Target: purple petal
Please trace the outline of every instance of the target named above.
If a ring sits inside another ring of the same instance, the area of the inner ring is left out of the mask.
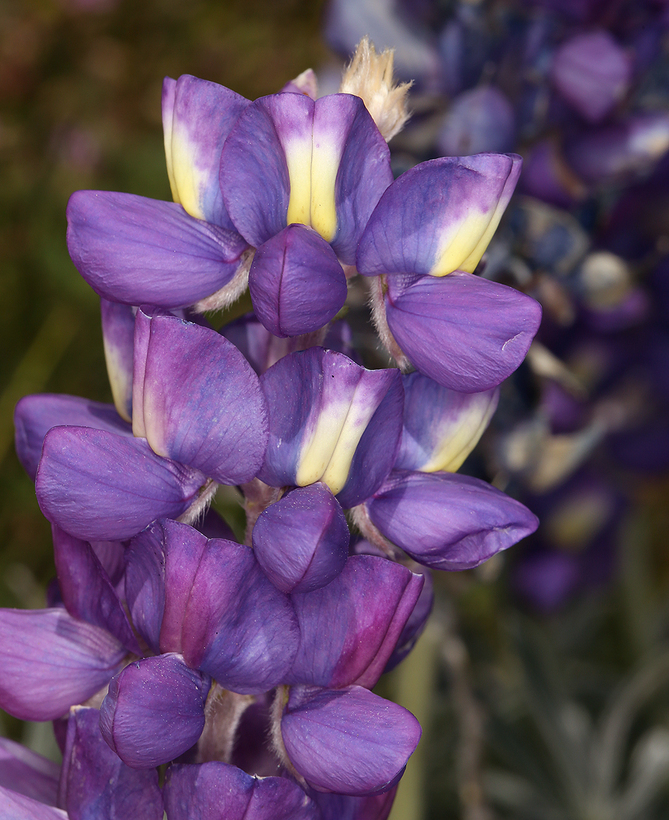
[[[238,269],[241,255],[248,246],[238,234],[189,216],[180,205],[122,193],[95,191],[77,191],[70,199],[67,212],[69,225],[67,237],[70,256],[82,276],[97,293],[106,299],[132,305],[149,304],[169,308],[187,306],[217,291],[230,281]]]
[[[0,805],[7,820],[70,820],[65,812],[6,788],[0,786]]]
[[[515,370],[523,360],[541,322],[541,307],[535,300],[509,287],[459,271],[440,279],[426,276],[403,283],[392,277],[388,277],[389,289],[386,299],[387,319],[391,332],[404,352],[417,369],[445,387],[462,392],[481,392],[497,386]]]
[[[90,427],[116,433],[127,434],[131,431],[129,425],[122,420],[112,405],[93,402],[79,397],[49,394],[36,394],[23,397],[17,404],[14,419],[16,431],[16,450],[20,461],[30,476],[34,481],[41,454],[45,435],[53,427],[63,425],[72,425]]]
[[[142,659],[129,665],[109,683],[109,691],[100,709],[100,726],[104,739],[126,764],[135,768],[150,768],[168,762],[190,749],[198,740],[204,727],[204,708],[211,681],[208,676],[187,667],[179,655],[169,654]]]
[[[281,732],[289,758],[296,769],[312,787],[319,791],[332,792],[348,795],[361,795],[379,793],[392,788],[402,775],[408,759],[417,746],[421,732],[418,721],[403,707],[383,699],[361,687],[353,686],[340,691],[292,689],[287,708],[281,721]]]
[[[74,617],[105,629],[113,635],[132,652],[141,654],[140,649],[120,600],[108,576],[89,543],[73,537],[53,525],[54,554],[58,580],[64,604],[69,613]]]
[[[53,720],[65,714],[73,704],[82,703],[100,690],[121,667],[126,650],[113,636],[97,627],[73,618],[62,608],[44,610],[0,610],[0,706],[11,714],[23,720]]]
[[[443,471],[453,472],[457,471],[476,444],[487,426],[497,406],[500,391],[494,389],[480,393],[462,393],[448,389],[417,372],[403,377],[405,395],[404,408],[404,422],[400,449],[394,468],[426,472]]]
[[[158,772],[130,768],[110,749],[100,733],[100,712],[96,709],[79,707],[72,711],[68,721],[67,736],[61,780],[59,804],[66,807],[70,820],[88,820],[92,818],[137,818],[143,820],[163,820],[163,801],[158,782]]]
[[[58,427],[47,433],[36,481],[37,496],[44,516],[67,532],[83,540],[123,540],[133,536],[159,517],[178,517],[190,506],[206,478],[198,471],[155,455],[145,440],[81,427]]]
[[[255,313],[265,327],[278,337],[294,336],[314,331],[324,326],[334,317],[344,304],[347,292],[346,276],[331,247],[314,231],[304,226],[292,224],[258,248],[249,273],[249,287]]]
[[[46,804],[55,805],[57,801],[59,766],[55,763],[23,746],[6,738],[0,738],[0,787],[10,788],[23,795]]]
[[[263,375],[260,382],[269,404],[270,438],[265,463],[258,475],[263,481],[274,486],[297,485],[302,487],[322,480],[335,494],[342,492],[343,506],[351,505],[351,497],[367,497],[382,482],[394,459],[399,441],[402,393],[399,372],[395,370],[367,371],[341,354],[318,347],[284,357]]]
[[[396,787],[381,794],[362,797],[357,797],[333,794],[315,793],[314,800],[322,811],[322,820],[387,820],[393,805],[396,793]]]
[[[376,684],[416,604],[423,585],[422,577],[385,558],[358,555],[350,558],[341,574],[327,586],[316,591],[292,596],[300,627],[300,645],[288,682],[340,688],[354,683],[370,688]]]
[[[596,30],[577,34],[562,43],[556,52],[551,70],[551,79],[562,97],[590,123],[596,123],[603,119],[626,94],[632,75],[632,61],[630,56],[613,38],[606,30]]]
[[[259,517],[253,529],[253,549],[258,562],[275,586],[283,592],[308,592],[329,584],[343,569],[347,559],[350,536],[345,516],[340,506],[326,487],[321,484],[316,484],[303,488],[297,488],[266,509]]]
[[[192,216],[231,231],[235,230],[223,203],[219,183],[219,170],[222,147],[233,125],[249,101],[224,86],[188,75],[181,75],[176,82],[167,77],[163,86],[163,124],[167,165],[174,201],[181,204],[187,213]]]
[[[266,405],[256,374],[233,344],[213,330],[166,315],[148,316],[140,311],[137,318],[138,334],[143,342],[149,324],[145,356],[142,343],[137,345],[135,362],[134,421],[136,435],[145,435],[153,451],[164,457],[194,467],[221,484],[238,484],[252,479],[262,464],[267,441]]]
[[[182,644],[184,657],[189,665],[207,672],[224,687],[243,694],[264,692],[283,681],[297,652],[298,632],[294,611],[287,597],[273,586],[261,570],[250,548],[228,541],[216,539],[209,542],[200,562],[183,620]]]
[[[120,416],[129,423],[132,416],[133,345],[135,320],[134,309],[130,306],[101,299],[101,316],[105,358],[115,406]]]
[[[173,765],[168,769],[165,786],[165,800],[169,820],[212,820],[215,816],[227,820],[316,820],[317,809],[305,793],[295,782],[279,777],[254,778],[235,767],[222,762],[211,762],[200,765]]]
[[[165,582],[165,564],[164,531],[162,523],[155,523],[133,538],[127,549],[125,580],[125,594],[132,622],[139,635],[143,638],[154,653],[160,654],[160,635],[164,613],[166,597]]]
[[[512,149],[515,143],[515,120],[513,107],[505,95],[498,88],[487,86],[480,86],[457,96],[452,102],[445,119],[438,138],[438,146],[441,154],[453,156],[470,155],[486,152],[506,152]]]
[[[440,277],[456,270],[473,271],[490,241],[513,192],[520,173],[521,158],[514,154],[479,154],[469,157],[448,157],[422,163],[406,172],[385,192],[371,217],[360,242],[357,254],[357,270],[364,275],[403,273],[430,274]]]
[[[523,505],[486,483],[474,478],[446,473],[422,473],[398,472],[392,474],[383,487],[366,504],[372,522],[388,538],[407,552],[418,562],[437,569],[460,570],[475,567],[498,552],[507,548],[533,532],[538,527],[538,518]]]

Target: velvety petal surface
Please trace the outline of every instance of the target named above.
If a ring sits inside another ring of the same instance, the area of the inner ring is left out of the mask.
[[[135,768],[151,768],[176,758],[196,743],[204,727],[204,708],[211,681],[208,676],[186,666],[181,657],[175,653],[146,658],[132,663],[110,682],[109,691],[100,709],[100,726],[104,739],[126,764]]]
[[[237,347],[215,331],[168,315],[148,315],[140,310],[137,317],[137,337],[135,358],[133,430],[136,436],[145,436],[154,452],[164,457],[193,467],[219,483],[238,484],[252,479],[262,463],[267,441],[266,404],[256,375]]]
[[[178,517],[190,506],[207,478],[200,472],[156,455],[145,440],[82,427],[59,427],[50,431],[45,438],[42,458],[36,480],[36,491],[41,510],[49,520],[76,537],[85,540],[123,540],[133,536],[159,517]]]
[[[79,397],[65,395],[45,394],[35,394],[23,397],[17,404],[14,417],[16,450],[20,461],[30,476],[34,481],[41,454],[45,435],[53,427],[63,425],[74,425],[106,430],[113,433],[130,434],[130,426],[122,420],[112,405],[95,402]]]
[[[402,439],[394,469],[406,469],[427,472],[443,471],[456,472],[479,441],[497,407],[499,392],[496,388],[480,393],[462,393],[446,388],[417,371],[403,377],[405,400]]]
[[[53,526],[54,554],[57,575],[64,605],[71,615],[108,631],[122,643],[128,650],[137,654],[141,654],[140,648],[134,635],[126,614],[110,579],[90,544],[69,535],[56,526]]]
[[[164,544],[164,531],[161,523],[155,523],[143,531],[130,541],[126,555],[125,592],[127,604],[134,627],[154,653],[160,654],[160,635],[164,613],[166,597],[165,584],[165,568],[166,558]]]
[[[281,721],[281,732],[289,758],[297,770],[313,788],[320,791],[351,795],[375,794],[391,788],[399,779],[420,738],[421,731],[417,720],[403,707],[383,699],[361,687],[354,686],[338,691],[319,689],[292,689],[287,708]]]
[[[103,298],[131,305],[148,304],[169,308],[187,306],[217,291],[230,281],[238,269],[241,255],[247,247],[246,242],[235,232],[218,227],[188,215],[180,205],[129,194],[99,191],[78,191],[71,196],[68,206],[68,250],[77,269],[90,286]]]
[[[394,802],[396,791],[396,787],[381,794],[362,797],[356,797],[336,794],[316,793],[314,799],[321,811],[323,820],[387,820]]]
[[[125,421],[130,422],[132,415],[133,349],[135,314],[132,306],[101,299],[101,317],[104,349],[108,375],[116,410]]]
[[[425,276],[403,281],[396,277],[388,277],[389,290],[386,296],[386,311],[389,328],[403,351],[418,370],[445,387],[462,392],[482,392],[498,385],[521,364],[538,329],[541,319],[541,308],[538,302],[514,289],[458,270],[443,279]]]
[[[211,762],[199,765],[173,765],[168,769],[165,786],[165,798],[168,820],[256,820],[316,820],[317,809],[301,788],[295,783],[287,779],[277,777],[255,778],[235,767],[222,762]]]
[[[253,546],[256,559],[274,585],[283,592],[307,592],[327,585],[341,572],[347,560],[350,535],[345,516],[338,502],[324,485],[318,483],[304,488],[297,488],[266,509],[259,517],[253,529]]]
[[[378,493],[365,503],[371,520],[384,535],[407,552],[418,562],[437,569],[460,570],[472,568],[532,533],[538,527],[538,518],[523,505],[486,483],[474,478],[446,473],[430,473],[394,472]]]
[[[350,556],[340,576],[322,589],[292,596],[300,627],[300,645],[288,682],[338,688],[356,684],[371,688],[376,684],[415,606],[423,586],[422,577],[387,559],[366,555]]]
[[[222,147],[233,125],[249,101],[224,86],[188,75],[182,75],[176,81],[165,77],[162,101],[164,140],[168,173],[174,201],[182,205],[185,211],[192,216],[230,230],[234,229],[223,203],[219,182],[219,170]]]
[[[0,738],[0,787],[8,788],[30,798],[49,805],[57,805],[58,781],[60,770],[56,763],[7,738]],[[0,798],[0,807],[3,799]]]
[[[298,645],[298,630],[294,611],[287,597],[276,588],[263,573],[249,547],[215,538],[209,542],[200,562],[185,611],[182,635],[182,651],[187,664],[207,672],[223,687],[241,693],[261,693],[282,682],[291,666]]]
[[[100,730],[100,712],[96,709],[79,707],[73,710],[68,720],[67,735],[60,786],[59,804],[66,807],[70,820],[112,820],[116,818],[136,818],[140,820],[163,820],[163,801],[156,770],[133,769],[122,762],[103,739]]]
[[[255,254],[249,275],[249,287],[255,313],[265,327],[278,337],[294,336],[314,331],[324,326],[334,317],[344,304],[347,292],[346,276],[331,247],[314,231],[304,226],[292,224],[260,246]]]
[[[68,816],[65,811],[50,806],[4,787],[0,785],[0,805],[7,820],[69,820]]]
[[[321,481],[335,494],[345,490],[349,482],[355,487],[353,493],[367,497],[387,474],[395,456],[400,433],[402,392],[399,373],[393,370],[368,371],[341,354],[318,347],[284,357],[261,376],[262,388],[268,400],[270,436],[265,463],[258,475],[263,481],[274,486],[296,485],[303,486]],[[376,458],[370,460],[369,453],[374,452]]]
[[[469,157],[447,157],[422,163],[401,175],[384,194],[369,221],[357,251],[357,269],[363,275],[402,273],[429,274],[440,277],[457,270],[473,272],[490,241],[513,192],[520,173],[522,159],[514,154],[477,154]]]
[[[121,667],[126,650],[113,636],[97,627],[74,618],[61,608],[42,610],[0,609],[0,707],[22,720],[53,720],[67,713],[71,705],[83,702],[99,691]]]

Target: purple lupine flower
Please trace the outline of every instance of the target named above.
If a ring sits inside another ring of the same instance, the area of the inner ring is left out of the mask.
[[[26,469],[33,476],[40,448],[42,454],[36,474],[36,491],[44,515],[69,533],[85,540],[121,540],[132,536],[160,516],[180,516],[190,510],[197,515],[219,483],[235,484],[252,479],[263,459],[267,439],[265,402],[255,374],[236,348],[216,332],[169,315],[149,315],[137,312],[134,359],[132,428],[109,407],[70,397],[35,396],[22,399],[16,410],[17,450]],[[204,365],[196,372],[191,365],[197,359]]]
[[[402,362],[410,361],[421,372],[447,387],[464,392],[483,391],[497,385],[519,366],[539,326],[541,311],[537,302],[513,289],[472,275],[501,218],[520,173],[520,158],[514,155],[479,154],[473,157],[439,159],[424,163],[405,173],[385,192],[368,223],[357,251],[357,268],[362,275],[382,277],[375,299],[375,320],[385,345]]]

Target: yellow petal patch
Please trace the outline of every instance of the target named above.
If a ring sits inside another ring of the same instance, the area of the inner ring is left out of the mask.
[[[460,222],[450,226],[444,233],[440,241],[435,263],[430,271],[432,276],[444,276],[456,270],[473,272],[491,239],[497,223],[491,228],[491,213],[482,213],[476,209],[472,209]]]

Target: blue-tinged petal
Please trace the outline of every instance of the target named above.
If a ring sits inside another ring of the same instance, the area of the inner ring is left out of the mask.
[[[219,182],[220,159],[223,145],[232,127],[249,101],[224,86],[188,75],[183,75],[176,81],[166,77],[163,87],[163,126],[167,168],[174,201],[182,205],[185,211],[192,216],[230,230],[234,229],[223,203]]]
[[[536,516],[520,503],[479,479],[447,473],[428,473],[394,472],[376,495],[365,503],[372,523],[390,540],[402,548],[418,562],[437,569],[460,570],[475,567],[498,552],[511,546],[536,530],[538,523]]]
[[[27,748],[6,738],[0,738],[0,787],[9,788],[25,796],[49,805],[56,805],[58,792],[59,766],[55,763]],[[0,806],[3,801],[0,797]]]
[[[140,310],[137,322],[144,343],[136,345],[133,424],[136,435],[145,435],[154,453],[195,468],[219,483],[236,484],[251,480],[261,466],[267,442],[266,404],[256,375],[239,350],[229,341],[214,331],[169,315],[154,315],[149,318]]]
[[[113,636],[97,627],[74,618],[62,608],[43,610],[0,609],[0,707],[22,720],[53,720],[67,713],[71,706],[83,702],[99,691],[121,667],[126,650]]]
[[[223,687],[244,694],[265,692],[285,679],[297,650],[298,630],[294,611],[287,597],[273,586],[261,570],[250,548],[222,539],[210,540],[199,566],[183,621],[182,644],[184,658],[189,665],[207,672]]]
[[[422,577],[387,559],[366,555],[351,556],[342,573],[326,587],[315,591],[292,596],[300,628],[300,645],[288,682],[341,688],[355,683],[370,688],[376,684],[416,604],[423,585]]]
[[[54,555],[58,581],[65,607],[71,615],[106,630],[116,637],[129,651],[140,654],[140,649],[120,600],[108,576],[89,543],[72,537],[55,525],[52,528],[54,544]]]
[[[505,94],[494,86],[478,86],[459,95],[452,101],[438,137],[438,147],[441,154],[451,156],[470,155],[485,152],[506,152],[512,149],[516,141],[514,109]]]
[[[126,421],[130,422],[132,415],[133,348],[135,317],[132,306],[101,299],[101,312],[102,330],[106,365],[115,406],[120,416]]]
[[[456,472],[473,449],[481,437],[497,407],[499,392],[497,388],[479,393],[462,393],[446,388],[417,371],[403,377],[405,395],[403,429],[400,449],[394,468],[430,472],[443,471]]]
[[[215,761],[198,765],[173,765],[168,769],[164,791],[168,820],[212,820],[219,817],[229,820],[316,820],[318,815],[316,807],[299,786],[290,780],[278,777],[252,777],[234,766]]]
[[[514,190],[521,168],[521,158],[514,154],[478,154],[470,157],[448,157],[421,163],[403,174],[386,190],[368,223],[357,251],[357,269],[364,275],[403,273],[428,274],[440,277],[457,270],[473,272],[488,245]]]
[[[284,357],[262,375],[261,384],[268,401],[270,437],[265,463],[258,475],[263,481],[274,486],[296,485],[303,486],[321,481],[335,494],[346,491],[347,481],[354,485],[356,495],[363,491],[362,499],[372,493],[387,474],[395,457],[401,426],[401,380],[398,371],[388,370],[368,371],[341,354],[318,347]],[[367,457],[375,442],[377,461],[373,462]],[[382,430],[374,418],[386,420],[387,426]]]
[[[70,199],[67,210],[68,222],[67,238],[70,255],[80,274],[99,295],[109,300],[131,305],[150,304],[168,308],[187,306],[214,293],[228,283],[236,273],[247,244],[237,233],[207,223],[188,215],[180,205],[127,194],[101,191],[77,191]]]
[[[48,519],[75,537],[90,541],[129,539],[157,518],[166,517],[176,518],[187,510],[207,478],[198,471],[155,455],[145,440],[82,427],[56,427],[46,435],[36,482],[36,492],[41,509]]]
[[[253,546],[256,559],[274,585],[284,592],[308,592],[329,584],[343,569],[347,559],[350,535],[343,510],[327,488],[319,483],[303,488],[297,488],[266,509],[258,518],[253,529]]]
[[[351,795],[363,795],[379,793],[392,788],[402,775],[408,759],[417,746],[421,732],[418,722],[404,707],[382,699],[358,685],[337,691],[308,688],[293,688],[281,722],[282,738],[291,763],[312,787],[319,791]]]
[[[125,580],[125,595],[132,622],[137,631],[155,654],[160,653],[160,635],[166,600],[165,583],[165,568],[166,558],[164,544],[164,531],[161,523],[155,523],[144,530],[132,539],[127,549]]]
[[[113,406],[73,396],[49,394],[36,394],[23,397],[17,404],[14,417],[16,450],[20,461],[30,476],[34,481],[41,454],[45,435],[53,426],[72,425],[89,427],[106,430],[114,433],[127,434],[131,431],[129,425],[121,419]]]
[[[135,768],[151,768],[174,759],[188,750],[198,741],[204,727],[204,707],[211,683],[210,677],[186,666],[179,655],[168,654],[137,661],[129,665],[111,681],[100,711],[100,726],[103,737],[124,763]]]
[[[541,307],[534,299],[512,288],[458,270],[443,279],[425,276],[404,282],[396,277],[388,277],[389,290],[386,296],[386,312],[389,328],[399,345],[411,362],[419,371],[446,387],[460,392],[482,392],[498,385],[521,364],[538,329],[541,319]]]
[[[361,797],[333,794],[315,793],[313,798],[320,809],[322,814],[322,820],[387,820],[393,805],[397,787],[381,794]]]
[[[258,248],[249,272],[249,288],[255,313],[265,327],[278,337],[294,336],[318,330],[330,321],[342,307],[346,299],[347,287],[345,274],[332,249],[318,234],[302,225],[292,224]]]
[[[68,820],[68,816],[65,811],[55,808],[6,788],[0,786],[0,805],[3,811],[3,816],[8,820]]]
[[[101,735],[100,726],[100,713],[97,709],[80,707],[72,710],[68,720],[66,745],[63,757],[63,769],[61,777],[59,804],[67,809],[70,820],[105,820],[115,818],[136,818],[140,820],[162,820],[164,809],[157,771],[130,768],[112,751]]]

